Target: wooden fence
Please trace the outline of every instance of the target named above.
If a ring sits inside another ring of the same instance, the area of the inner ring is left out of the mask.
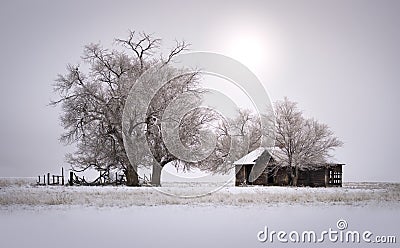
[[[64,169],[62,166],[61,171],[61,175],[52,175],[49,173],[48,172],[46,177],[46,174],[42,176],[39,175],[38,178],[37,185],[64,185],[65,180],[64,179]]]
[[[110,176],[110,171],[105,170],[99,172],[99,177],[92,181],[87,181],[84,176],[80,177],[75,172],[71,171],[69,173],[69,178],[67,182],[65,181],[64,168],[61,168],[61,175],[52,175],[49,173],[45,174],[42,176],[39,175],[36,184],[42,186],[49,185],[53,185],[86,186],[98,186],[113,185],[117,186],[118,185],[126,185],[126,178],[124,174],[118,174],[116,171],[113,179]],[[139,177],[143,185],[150,185],[151,181],[151,174],[148,178],[145,174],[143,177]]]

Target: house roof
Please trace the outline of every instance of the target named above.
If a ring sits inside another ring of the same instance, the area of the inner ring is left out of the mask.
[[[255,164],[257,159],[261,156],[266,149],[264,147],[260,147],[247,154],[238,160],[233,163],[235,165],[252,164],[254,165]]]
[[[260,147],[242,157],[233,163],[235,165],[255,165],[257,160],[258,159],[262,156],[264,152],[266,152],[275,159],[277,159],[281,158],[282,154],[282,152],[279,148],[275,147],[263,148],[265,147]],[[344,163],[334,162],[325,162],[327,163],[323,163],[317,164],[320,166],[344,165],[346,165]],[[314,166],[316,165],[315,163]]]

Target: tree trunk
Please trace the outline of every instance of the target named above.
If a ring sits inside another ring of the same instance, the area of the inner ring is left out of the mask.
[[[293,184],[294,180],[294,174],[292,164],[292,156],[289,155],[288,158],[288,163],[287,172],[289,181],[289,185],[291,186],[295,185]]]
[[[297,164],[295,167],[293,179],[293,186],[296,186],[297,187],[299,172]]]
[[[291,166],[287,166],[286,170],[288,181],[288,185],[292,186],[293,184],[293,170]]]
[[[137,172],[133,166],[129,164],[126,168],[124,172],[127,180],[126,185],[129,186],[140,186]]]
[[[151,182],[153,186],[161,186],[161,180],[160,182],[161,176],[162,167],[161,165],[157,163],[158,164],[154,164],[152,168],[152,182]]]

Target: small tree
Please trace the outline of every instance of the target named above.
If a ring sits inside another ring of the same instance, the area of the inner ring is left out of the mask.
[[[258,148],[261,144],[262,134],[262,130],[260,116],[250,110],[246,109],[238,109],[236,118],[230,119],[230,124],[232,128],[232,135],[238,136],[242,141],[248,141],[246,142],[241,142],[246,144],[246,147],[242,147],[243,151],[242,153],[246,154]]]
[[[214,173],[228,173],[232,168],[233,162],[248,153],[256,149],[261,145],[262,131],[260,117],[251,111],[246,109],[238,109],[235,117],[233,118],[225,119],[214,111],[214,115],[215,120],[211,128],[209,127],[215,133],[216,141],[214,152],[204,160],[195,165],[202,170]]]
[[[223,174],[229,172],[229,167],[225,166],[227,163],[226,159],[230,151],[231,137],[228,132],[227,121],[217,111],[207,108],[197,108],[189,114],[182,124],[187,127],[182,129],[181,137],[188,137],[190,138],[185,138],[186,144],[195,148],[205,144],[213,147],[208,153],[206,149],[200,150],[200,153],[209,155],[205,158],[195,162],[187,163],[188,166],[197,168],[201,170],[216,174],[217,173],[221,173]],[[201,131],[208,132],[213,135],[203,137],[200,135]]]
[[[279,148],[281,152],[279,158],[281,166],[286,166],[289,179],[292,185],[297,186],[297,181],[299,173],[299,169],[303,168],[314,169],[316,164],[325,163],[331,157],[330,152],[336,148],[344,145],[334,134],[326,124],[323,124],[313,119],[307,119],[303,117],[302,111],[297,108],[297,103],[289,100],[285,97],[283,101],[278,101],[274,103],[275,115],[275,122],[274,129],[276,137],[276,144]]]

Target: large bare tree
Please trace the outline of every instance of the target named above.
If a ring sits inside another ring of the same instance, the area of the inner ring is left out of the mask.
[[[123,171],[127,179],[127,185],[132,186],[139,185],[137,170],[138,165],[130,163],[124,147],[122,131],[122,116],[124,105],[130,90],[135,82],[147,69],[156,64],[161,63],[166,65],[178,54],[185,50],[188,45],[184,42],[176,42],[176,46],[172,48],[167,57],[163,58],[160,53],[160,44],[161,40],[145,33],[136,33],[131,31],[127,39],[115,39],[116,43],[120,45],[118,49],[105,49],[99,44],[90,44],[85,46],[82,58],[83,66],[75,65],[68,65],[66,74],[59,74],[54,86],[54,90],[59,93],[60,99],[51,102],[51,105],[61,105],[62,110],[61,117],[61,123],[65,130],[60,139],[66,144],[76,144],[77,150],[73,153],[67,155],[67,160],[74,170],[82,171],[91,167],[101,171],[116,168]],[[196,72],[176,79],[159,91],[150,104],[145,123],[147,128],[135,135],[144,135],[148,140],[155,159],[163,166],[176,158],[170,154],[163,144],[161,134],[155,131],[158,124],[153,121],[161,117],[163,111],[170,101],[179,94],[187,90],[193,90],[196,86]]]

